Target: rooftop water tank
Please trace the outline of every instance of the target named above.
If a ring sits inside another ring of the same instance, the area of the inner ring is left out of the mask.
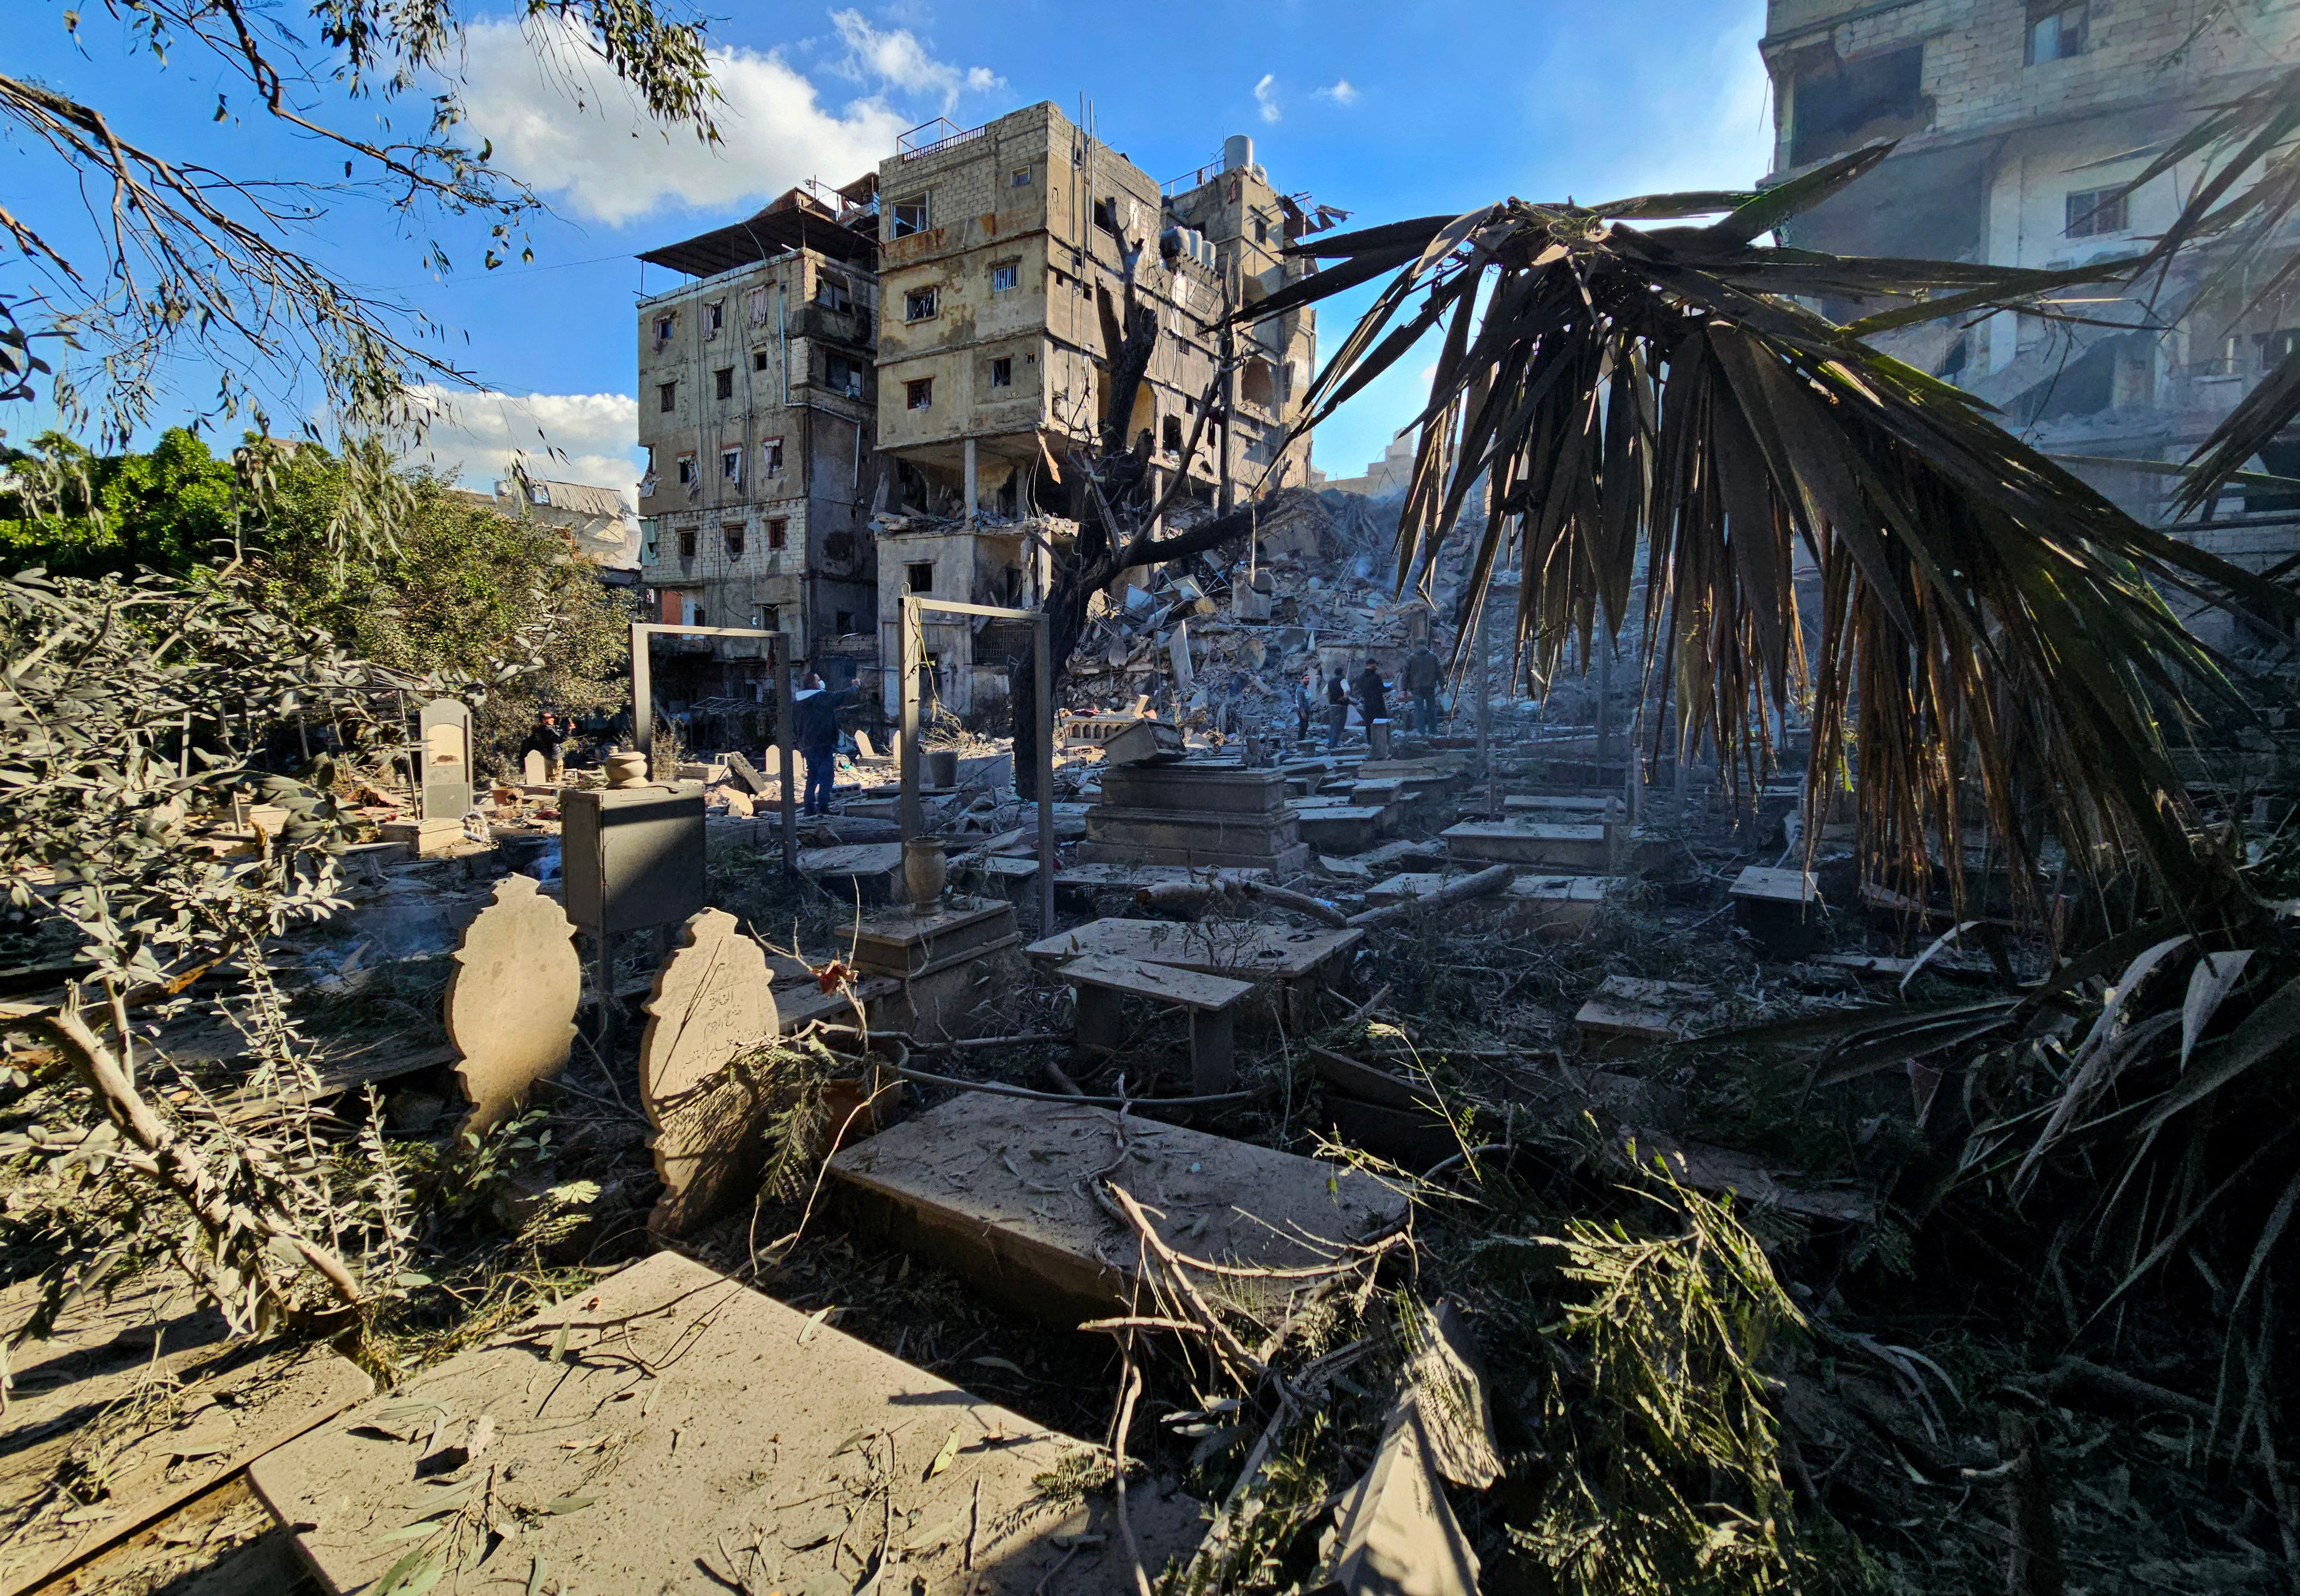
[[[1227,172],[1250,168],[1254,163],[1254,142],[1251,136],[1242,134],[1228,137],[1223,146],[1223,170]]]

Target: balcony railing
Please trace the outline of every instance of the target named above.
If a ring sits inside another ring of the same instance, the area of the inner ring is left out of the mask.
[[[938,117],[901,134],[897,141],[898,155],[902,161],[912,161],[982,137],[986,129],[980,126],[969,129],[962,129],[946,117]]]

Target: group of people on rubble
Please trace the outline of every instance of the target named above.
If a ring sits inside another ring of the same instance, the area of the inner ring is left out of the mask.
[[[1329,677],[1322,664],[1313,665],[1296,687],[1297,740],[1309,741],[1313,718],[1323,711],[1329,751],[1339,746],[1354,699],[1365,726],[1388,718],[1388,686],[1373,659],[1367,657],[1354,675],[1339,670]],[[1401,686],[1412,701],[1421,732],[1434,735],[1440,720],[1438,696],[1444,669],[1425,641],[1408,657],[1401,673]]]

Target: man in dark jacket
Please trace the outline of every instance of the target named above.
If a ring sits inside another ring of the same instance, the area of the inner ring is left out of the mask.
[[[547,761],[546,779],[557,780],[563,772],[563,745],[566,735],[554,711],[545,711],[521,746],[519,752],[521,761],[529,752],[540,752]]]
[[[1406,661],[1403,675],[1403,685],[1414,701],[1421,722],[1421,728],[1425,735],[1434,735],[1438,727],[1438,690],[1442,679],[1442,667],[1426,642],[1418,646]]]
[[[1341,670],[1338,668],[1335,674],[1326,679],[1326,710],[1328,724],[1327,748],[1330,751],[1338,748],[1341,741],[1347,717],[1349,694]]]
[[[820,676],[809,670],[794,694],[794,742],[805,761],[804,810],[811,817],[827,814],[834,788],[836,752],[838,736],[838,711],[856,697],[860,689],[850,688],[836,693],[825,691]]]
[[[1386,686],[1376,665],[1369,659],[1363,669],[1355,680],[1355,692],[1359,701],[1362,715],[1369,728],[1369,742],[1371,738],[1371,727],[1374,721],[1388,719],[1386,702]]]

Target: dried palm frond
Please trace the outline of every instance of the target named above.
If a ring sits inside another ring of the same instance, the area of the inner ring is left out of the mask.
[[[1770,758],[1768,711],[1810,706],[1814,797],[1841,775],[1855,745],[1863,869],[1958,879],[1962,830],[1977,818],[2002,839],[2018,891],[2034,878],[2041,819],[2049,819],[2080,866],[2128,851],[2161,888],[2204,867],[2163,725],[2232,695],[2213,656],[2176,619],[2159,586],[2212,598],[2234,586],[2276,604],[2248,575],[2138,522],[1989,420],[1982,403],[1876,350],[1863,337],[1916,320],[2012,305],[2051,317],[2054,290],[2129,270],[2129,262],[2044,272],[1951,262],[1842,257],[1754,242],[1866,172],[1891,146],[1858,152],[1765,193],[1656,195],[1600,205],[1504,204],[1304,242],[1292,252],[1341,261],[1239,313],[1262,320],[1390,271],[1396,274],[1312,386],[1299,427],[1313,427],[1433,331],[1443,331],[1398,537],[1399,572],[1427,589],[1430,568],[1479,480],[1490,485],[1462,613],[1473,616],[1512,552],[1521,560],[1515,636],[1537,686],[1554,674],[1569,642],[1618,636],[1639,599],[1650,692],[1672,700],[1680,753],[1713,738],[1729,769],[1752,775]],[[1841,327],[1798,302],[1829,295],[1891,306]],[[1800,553],[1819,578],[1818,637],[1808,638],[1796,597]],[[1725,211],[1709,226],[1632,226]]]

